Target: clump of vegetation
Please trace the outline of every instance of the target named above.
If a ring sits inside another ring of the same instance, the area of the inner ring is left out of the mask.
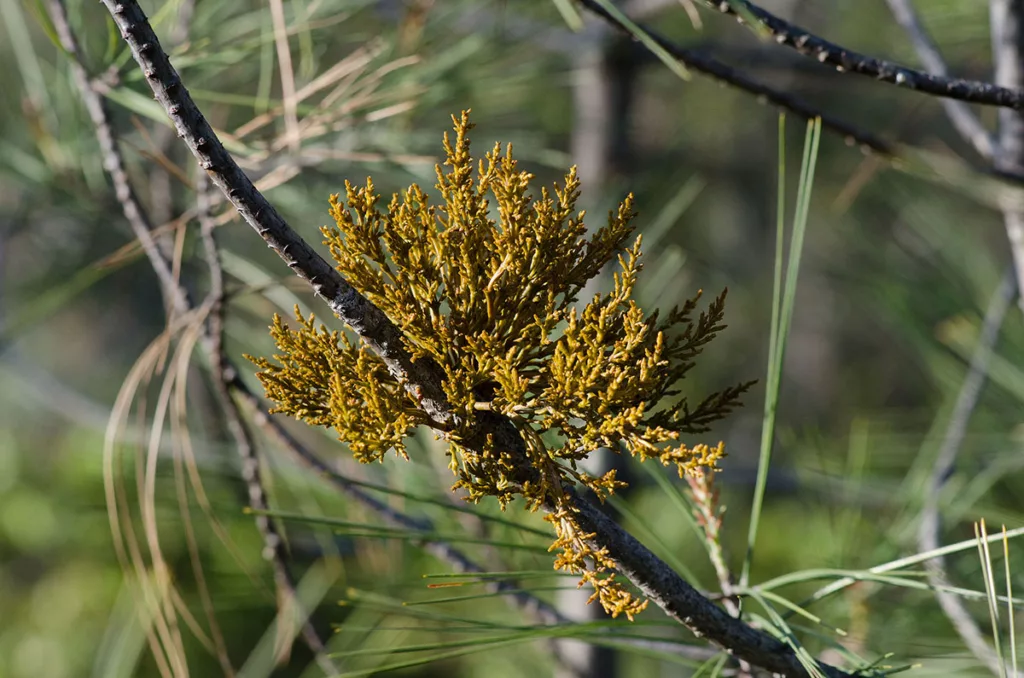
[[[415,360],[433,361],[444,374],[443,392],[463,423],[455,430],[439,432],[449,443],[450,468],[470,501],[493,495],[504,505],[521,495],[533,511],[544,504],[557,534],[555,567],[581,575],[609,614],[632,617],[647,605],[616,581],[615,564],[605,552],[590,547],[564,491],[578,482],[603,499],[625,485],[612,470],[596,478],[579,468],[579,463],[602,446],[676,467],[680,475],[716,468],[724,447],[680,443],[681,434],[705,433],[710,424],[729,413],[749,384],[742,384],[711,395],[693,405],[675,389],[722,327],[725,292],[698,315],[698,295],[664,317],[645,314],[632,297],[640,267],[641,238],[625,246],[633,231],[633,196],[628,196],[609,217],[606,225],[587,236],[583,212],[575,210],[580,184],[574,167],[561,185],[543,189],[538,200],[528,192],[532,174],[517,169],[510,144],[504,152],[497,143],[475,169],[470,152],[468,113],[455,122],[455,141],[444,135],[445,161],[436,171],[442,202],[435,205],[417,185],[392,197],[385,210],[370,178],[362,188],[346,183],[345,197],[331,196],[331,214],[337,225],[321,229],[341,274],[403,330],[406,348]],[[253,358],[268,396],[283,411],[314,425],[332,427],[361,462],[379,461],[390,449],[406,457],[405,438],[429,419],[371,349],[296,313],[296,330],[275,316],[271,331],[280,352],[273,360]],[[484,414],[510,419],[524,440],[526,452],[502,449],[490,438],[469,448],[468,434]],[[577,299],[586,284],[617,254],[619,266],[611,293],[594,296],[581,310]],[[526,463],[533,472],[525,482],[520,471]]]

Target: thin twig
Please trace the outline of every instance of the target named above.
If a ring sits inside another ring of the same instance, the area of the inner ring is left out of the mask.
[[[947,77],[948,68],[941,54],[921,23],[914,8],[911,0],[886,0],[895,19],[907,34],[922,64],[935,75]],[[941,102],[948,118],[959,134],[985,159],[991,160],[995,144],[994,135],[983,125],[978,117],[965,102],[947,98],[942,98]]]
[[[103,0],[151,88],[204,170],[235,206],[241,215],[297,274],[305,280],[380,358],[395,378],[402,382],[430,419],[431,427],[442,433],[463,422],[448,403],[441,385],[441,371],[436,364],[422,359],[414,363],[405,348],[401,332],[380,309],[369,302],[292,229],[254,186],[223,146],[187,92],[136,0]],[[583,533],[592,535],[587,542],[596,551],[603,551],[618,563],[620,571],[666,612],[687,627],[750,663],[787,676],[800,677],[809,675],[793,648],[733,617],[707,599],[615,522],[607,518],[597,507],[568,492]],[[479,412],[461,445],[476,450],[488,442],[522,460],[516,482],[534,482],[537,472],[528,462],[526,445],[514,423],[495,412]],[[853,674],[822,664],[821,671],[831,678]],[[543,508],[552,512],[557,508],[550,503]]]
[[[918,551],[930,552],[939,549],[940,517],[940,499],[945,483],[953,473],[956,459],[966,433],[967,424],[977,404],[987,375],[988,363],[1006,315],[1017,293],[1016,280],[1011,269],[1007,272],[991,300],[985,314],[977,346],[971,358],[967,374],[962,383],[929,479],[918,530]],[[925,563],[928,580],[943,611],[971,652],[998,676],[1002,663],[957,595],[949,591],[943,557],[937,557]]]
[[[689,68],[706,75],[745,92],[805,119],[821,118],[823,127],[842,136],[849,143],[858,145],[887,157],[894,157],[895,151],[891,144],[867,131],[823,111],[794,95],[771,87],[710,56],[704,50],[683,48],[645,25],[635,22],[645,32],[662,48]],[[581,4],[587,9],[627,34],[631,34],[628,27],[594,0],[580,0]]]
[[[134,233],[140,242],[161,284],[164,294],[178,313],[183,314],[192,309],[189,295],[172,273],[172,266],[153,238],[151,224],[128,179],[114,132],[103,99],[95,90],[83,64],[77,42],[69,24],[63,0],[49,0],[49,12],[64,50],[68,53],[73,74],[94,125],[104,158],[104,165],[114,185],[115,194]],[[287,569],[286,557],[279,537],[270,525],[269,531],[260,523],[267,518],[257,515],[256,522],[266,545],[275,570],[275,577],[284,595],[297,603],[295,588]],[[250,444],[246,445],[244,431],[237,432],[228,407],[224,410],[239,446],[238,450],[243,459],[243,474],[249,488],[250,500],[263,494],[257,463]],[[307,619],[303,624],[303,635],[324,671],[336,673],[333,664],[324,653],[324,645]]]
[[[995,81],[1006,86],[1024,87],[1024,4],[1019,0],[991,0],[990,8],[991,20],[991,38],[995,68]],[[998,146],[994,160],[995,168],[1000,171],[1019,174],[1024,172],[1024,114],[1018,111],[1000,110],[999,115],[999,129]],[[1018,287],[1024,290],[1024,198],[1020,191],[1004,190],[1000,198],[1004,214],[1004,222],[1014,263]]]
[[[48,0],[48,10],[62,47],[70,58],[69,63],[75,83],[80,92],[96,133],[103,161],[103,166],[113,182],[116,197],[129,224],[145,253],[154,262],[154,270],[165,294],[172,290],[181,290],[171,268],[154,238],[139,200],[128,179],[124,163],[115,138],[104,98],[96,92],[83,62],[78,43],[71,29],[63,0]],[[180,311],[187,305],[180,294],[176,293],[167,299],[175,309]]]
[[[831,42],[781,18],[746,0],[703,0],[704,4],[745,23],[747,15],[756,19],[777,43],[791,48],[824,64],[835,67],[838,71],[859,74],[884,82],[930,95],[986,105],[1016,109],[1024,107],[1024,92],[1019,88],[928,73],[862,54]]]
[[[210,276],[209,300],[211,305],[203,338],[211,365],[211,375],[216,395],[242,465],[242,477],[247,487],[249,507],[253,510],[255,523],[264,543],[264,557],[272,563],[278,591],[285,592],[289,599],[282,602],[282,610],[289,604],[298,605],[297,584],[288,566],[284,541],[267,513],[270,508],[265,492],[260,463],[251,432],[232,396],[226,380],[226,371],[230,369],[223,345],[224,277],[222,264],[214,233],[214,224],[209,211],[208,182],[204,176],[197,181],[198,213],[204,250]],[[305,616],[305,611],[300,610],[302,638],[313,652],[319,667],[329,676],[338,674],[338,668],[327,654],[326,647],[311,622]]]

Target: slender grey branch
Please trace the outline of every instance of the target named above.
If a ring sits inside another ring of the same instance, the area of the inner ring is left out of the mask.
[[[823,111],[794,95],[774,88],[710,56],[704,50],[684,48],[639,22],[634,22],[663,49],[688,67],[745,92],[805,119],[821,118],[823,127],[842,136],[849,143],[858,145],[887,157],[895,156],[895,151],[890,143],[854,125]],[[595,0],[579,0],[582,6],[627,34],[631,34],[627,27]]]
[[[946,77],[948,73],[948,68],[941,54],[920,21],[911,0],[886,0],[891,12],[898,23],[907,34],[922,64],[935,75]],[[991,160],[995,144],[994,135],[983,125],[978,117],[965,102],[947,98],[942,98],[941,102],[948,118],[959,134],[985,159]]]
[[[1024,90],[1017,87],[931,74],[865,55],[831,42],[781,18],[746,0],[702,0],[705,4],[744,23],[746,14],[757,20],[779,44],[789,47],[824,64],[833,66],[839,71],[863,75],[884,82],[931,95],[986,105],[1016,109],[1024,107]]]
[[[63,0],[48,0],[48,11],[63,49],[68,55],[73,78],[80,93],[96,132],[105,169],[112,181],[116,197],[131,228],[146,255],[150,259],[163,291],[172,307],[180,311],[187,305],[181,289],[173,275],[172,269],[155,239],[140,202],[128,179],[123,160],[119,150],[104,98],[95,90],[84,64],[77,41],[70,26]]]
[[[114,19],[153,91],[204,170],[237,208],[240,214],[300,277],[304,278],[344,321],[375,351],[431,417],[433,428],[443,431],[459,422],[444,396],[438,366],[421,361],[413,363],[404,347],[400,330],[376,307],[361,295],[293,230],[257,190],[222,145],[184,87],[137,2],[133,0],[102,0]],[[801,677],[809,675],[791,647],[733,617],[707,599],[657,557],[593,505],[572,494],[581,528],[589,534],[592,548],[605,550],[625,575],[664,610],[693,631],[755,665],[786,676]],[[475,434],[461,444],[473,449],[490,437],[494,444],[522,458],[522,482],[535,478],[537,471],[530,466],[523,439],[512,422],[499,414],[484,412],[477,419]],[[828,677],[846,677],[854,675],[826,664],[821,667]]]
[[[996,82],[1009,87],[1024,87],[1024,0],[990,0],[991,38]],[[999,115],[999,137],[994,162],[996,170],[1017,175],[1024,172],[1024,114],[1018,111],[1000,110]],[[1018,286],[1024,290],[1024,197],[1019,191],[1005,190],[1000,197],[1004,215],[1004,222],[1015,267]]]
[[[69,56],[73,75],[93,122],[104,158],[104,166],[114,184],[115,194],[130,225],[158,277],[165,297],[175,311],[182,314],[191,309],[189,294],[174,277],[170,263],[152,236],[152,226],[145,210],[131,187],[103,99],[95,89],[82,61],[76,38],[70,26],[63,0],[49,0],[48,10],[62,46]],[[229,398],[224,408],[230,430],[235,437],[238,451],[243,460],[243,475],[248,487],[251,506],[265,509],[264,497],[258,463],[248,434]],[[266,517],[257,515],[256,524],[265,543],[279,589],[297,604],[294,581],[287,567],[287,557],[279,535]],[[321,667],[331,676],[338,672],[325,652],[324,645],[311,623],[306,619],[302,626],[302,634]],[[205,229],[204,237],[212,245],[212,230]],[[222,296],[222,284],[213,287]]]
[[[993,295],[986,311],[977,345],[970,361],[968,371],[962,383],[929,479],[918,530],[918,550],[923,553],[939,549],[940,517],[940,499],[945,483],[954,471],[956,458],[961,447],[971,415],[977,404],[987,375],[988,363],[1006,315],[1017,294],[1017,285],[1013,270],[1009,270]],[[996,675],[1003,675],[1003,663],[988,643],[959,596],[949,591],[943,557],[938,557],[925,563],[927,576],[942,610],[971,652]]]
[[[223,348],[224,279],[219,250],[215,238],[213,220],[209,212],[208,186],[204,177],[197,181],[198,213],[205,256],[210,274],[209,298],[211,305],[203,338],[211,365],[211,375],[215,393],[227,427],[242,464],[242,476],[247,488],[249,506],[254,512],[255,523],[264,543],[264,557],[272,563],[277,590],[285,592],[293,604],[298,604],[297,583],[287,564],[287,555],[284,542],[277,528],[267,512],[270,508],[264,487],[260,464],[252,434],[231,394],[226,378],[229,370],[233,372]],[[302,619],[301,632],[304,641],[312,651],[319,666],[329,676],[338,675],[338,669],[327,653],[325,645],[309,619]]]
[[[264,557],[271,562],[278,590],[284,592],[292,604],[298,605],[297,583],[287,564],[287,556],[283,539],[267,512],[269,508],[261,474],[261,467],[250,430],[224,381],[224,363],[213,359],[213,381],[216,394],[237,452],[242,460],[242,477],[247,487],[249,508],[253,509],[255,522],[264,543]],[[327,653],[325,645],[309,619],[302,618],[300,629],[303,639],[313,653],[320,668],[329,676],[337,675],[339,670]],[[301,610],[299,614],[306,615],[307,611]]]

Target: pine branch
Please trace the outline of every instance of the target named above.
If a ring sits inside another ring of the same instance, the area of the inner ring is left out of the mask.
[[[793,94],[776,89],[708,55],[704,50],[684,48],[639,22],[634,22],[662,48],[689,68],[747,93],[807,120],[821,118],[823,127],[842,136],[850,144],[854,144],[891,158],[896,152],[890,143],[854,125],[823,111]],[[628,27],[594,0],[578,0],[582,6],[626,34],[633,35]]]
[[[707,5],[744,23],[748,15],[757,20],[776,42],[843,72],[855,73],[904,88],[919,91],[926,94],[978,104],[1015,109],[1024,108],[1024,91],[1019,88],[928,73],[862,54],[831,42],[781,18],[746,0],[701,0]]]
[[[204,170],[237,208],[245,221],[279,254],[384,361],[394,376],[402,381],[432,419],[434,427],[442,430],[458,421],[444,397],[436,364],[413,363],[404,349],[399,329],[378,309],[356,291],[292,229],[256,189],[221,144],[184,87],[137,2],[103,0],[158,99]],[[676,620],[746,661],[787,677],[809,675],[792,648],[734,618],[708,600],[635,539],[590,503],[573,495],[581,526],[593,535],[590,540],[594,549],[604,549],[627,577]],[[489,434],[497,447],[526,456],[525,443],[511,421],[489,411],[478,415],[475,433],[462,443],[469,449],[484,442]],[[823,665],[823,672],[831,678],[854,675],[837,668]]]
[[[234,396],[250,407],[252,420],[305,466],[315,471],[343,493],[376,513],[389,523],[407,530],[424,533],[434,532],[434,526],[427,520],[410,516],[379,501],[352,481],[333,470],[291,436],[267,411],[267,407],[240,378],[240,372],[224,351],[222,340],[224,294],[223,269],[214,235],[215,224],[209,212],[212,203],[204,176],[197,181],[197,217],[207,265],[210,273],[209,312],[202,345],[213,368],[213,380],[231,432],[243,463],[243,475],[265,547],[273,554],[272,563],[276,580],[294,590],[294,584],[287,570],[280,536],[265,514],[268,509],[251,432],[239,412]],[[192,302],[187,292],[171,274],[171,266],[153,240],[151,220],[131,186],[103,98],[91,85],[91,80],[78,58],[79,52],[61,0],[50,0],[51,17],[65,50],[71,58],[71,67],[96,129],[107,168],[123,211],[177,313],[184,314],[192,310]],[[521,610],[546,625],[571,623],[549,604],[505,581],[488,581],[484,586],[489,592],[506,596]],[[427,552],[460,572],[481,573],[486,570],[447,541],[424,539],[419,542]],[[687,655],[705,661],[710,655],[699,648],[680,648],[677,643],[655,644],[653,649]],[[324,644],[310,624],[303,624],[303,638],[317,656],[324,652]],[[646,641],[622,639],[623,644],[643,646]],[[320,666],[331,675],[337,671],[331,663]]]
[[[116,198],[129,225],[147,257],[151,262],[169,306],[179,311],[188,305],[184,294],[173,274],[172,268],[154,237],[151,225],[129,180],[110,120],[105,100],[95,88],[84,64],[77,40],[70,26],[63,0],[48,0],[48,12],[63,50],[67,53],[74,82],[80,93],[94,128],[100,148],[104,168],[113,183]]]

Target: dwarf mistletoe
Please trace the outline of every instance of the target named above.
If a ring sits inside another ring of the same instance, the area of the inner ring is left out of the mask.
[[[406,349],[415,360],[433,361],[444,373],[443,390],[462,425],[438,433],[447,441],[454,486],[473,502],[492,495],[504,506],[520,495],[532,511],[544,505],[556,533],[556,568],[579,574],[608,612],[632,617],[647,605],[616,581],[615,564],[606,552],[589,547],[564,492],[579,483],[603,499],[625,485],[613,471],[592,477],[578,463],[602,446],[676,468],[681,476],[717,467],[724,445],[682,444],[680,434],[700,434],[732,410],[749,384],[740,384],[691,404],[676,388],[723,325],[725,292],[698,315],[698,295],[662,317],[645,314],[632,297],[640,267],[640,236],[626,247],[633,230],[633,197],[628,195],[603,225],[588,236],[583,212],[575,210],[580,185],[573,167],[560,187],[542,188],[539,199],[528,193],[532,175],[517,169],[510,144],[503,153],[498,143],[475,168],[470,152],[468,112],[454,120],[455,140],[444,134],[445,163],[436,167],[441,202],[436,204],[415,184],[382,207],[371,179],[361,188],[346,182],[345,198],[330,196],[330,213],[337,225],[321,229],[340,274],[402,329]],[[333,429],[361,463],[379,460],[391,450],[406,458],[405,438],[430,419],[369,348],[296,313],[295,330],[276,315],[270,330],[280,352],[273,359],[253,358],[268,397],[277,402],[276,410]],[[491,437],[468,444],[467,434],[477,417],[499,415],[512,422],[525,444],[525,451],[504,449]],[[587,282],[617,255],[619,267],[611,292],[594,297],[580,309],[578,297]]]

